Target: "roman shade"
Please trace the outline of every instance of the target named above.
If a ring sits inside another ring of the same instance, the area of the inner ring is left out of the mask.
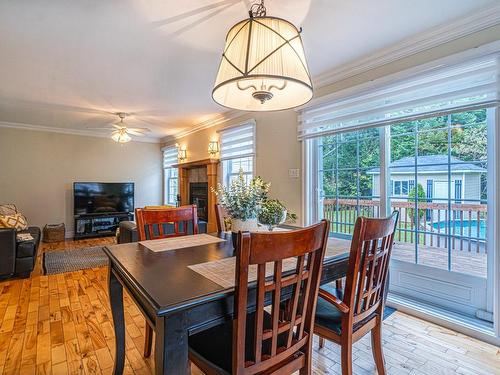
[[[253,156],[255,153],[255,123],[254,121],[226,129],[220,131],[220,156],[221,160],[225,160]]]
[[[178,163],[178,152],[177,147],[173,146],[172,147],[168,147],[164,149],[163,150],[163,167],[165,168],[169,168],[173,165]]]
[[[304,109],[300,112],[298,133],[299,139],[304,139],[363,128],[381,126],[436,115],[442,115],[454,112],[495,106],[499,104],[499,54],[494,54],[453,65],[443,67],[439,66],[390,83],[383,84],[343,96],[339,96],[337,100]]]

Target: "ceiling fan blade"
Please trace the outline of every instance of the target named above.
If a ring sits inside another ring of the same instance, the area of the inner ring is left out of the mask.
[[[103,127],[85,127],[86,130],[102,130],[109,131],[113,129],[109,127],[107,127],[109,128]]]
[[[127,127],[128,130],[131,130],[141,132],[150,132],[152,131],[148,128],[136,127]]]
[[[121,122],[117,123],[110,124],[113,128],[118,129],[120,129],[124,127],[125,126],[122,126],[118,125],[122,123]]]
[[[139,136],[145,136],[145,133],[144,132],[128,129],[127,128],[127,133]]]

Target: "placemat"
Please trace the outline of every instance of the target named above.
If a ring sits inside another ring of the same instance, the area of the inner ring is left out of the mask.
[[[192,270],[214,282],[224,288],[230,288],[235,286],[235,265],[236,257],[230,257],[214,261],[187,266]],[[338,239],[329,239],[325,257],[326,258],[338,255],[349,251],[350,241]],[[295,269],[297,262],[295,258],[284,259],[282,268],[283,272]],[[249,267],[249,282],[255,281],[257,278],[257,266],[254,265]],[[273,263],[268,263],[266,266],[266,276],[273,276]]]
[[[157,252],[173,250],[184,248],[197,246],[226,241],[226,240],[206,234],[195,234],[197,235],[192,235],[177,237],[155,240],[151,240],[138,242],[153,252]]]

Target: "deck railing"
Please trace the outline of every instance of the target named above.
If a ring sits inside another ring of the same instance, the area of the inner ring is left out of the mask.
[[[417,212],[415,212],[415,202],[391,200],[391,210],[399,210],[400,216],[396,236],[397,241],[409,243],[419,242],[419,244],[470,252],[486,252],[486,228],[485,223],[487,216],[487,204],[447,203],[419,202]],[[355,219],[359,216],[378,217],[380,212],[380,201],[365,199],[361,200],[353,199],[324,199],[323,204],[324,217],[332,222],[331,231],[338,233],[350,234],[353,230]],[[415,220],[418,214],[419,219]]]

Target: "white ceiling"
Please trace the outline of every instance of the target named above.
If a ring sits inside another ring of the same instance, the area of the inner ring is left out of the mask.
[[[2,0],[0,6],[0,122],[15,123],[73,131],[86,131],[86,127],[96,127],[115,120],[111,112],[122,111],[134,113],[129,122],[135,126],[147,126],[153,130],[152,137],[164,137],[184,130],[226,111],[211,101],[211,91],[226,33],[233,24],[246,17],[250,0],[78,0]],[[496,0],[349,0],[266,0],[268,14],[288,19],[303,28],[303,38],[311,73],[313,77],[433,27],[444,24],[496,2]]]

